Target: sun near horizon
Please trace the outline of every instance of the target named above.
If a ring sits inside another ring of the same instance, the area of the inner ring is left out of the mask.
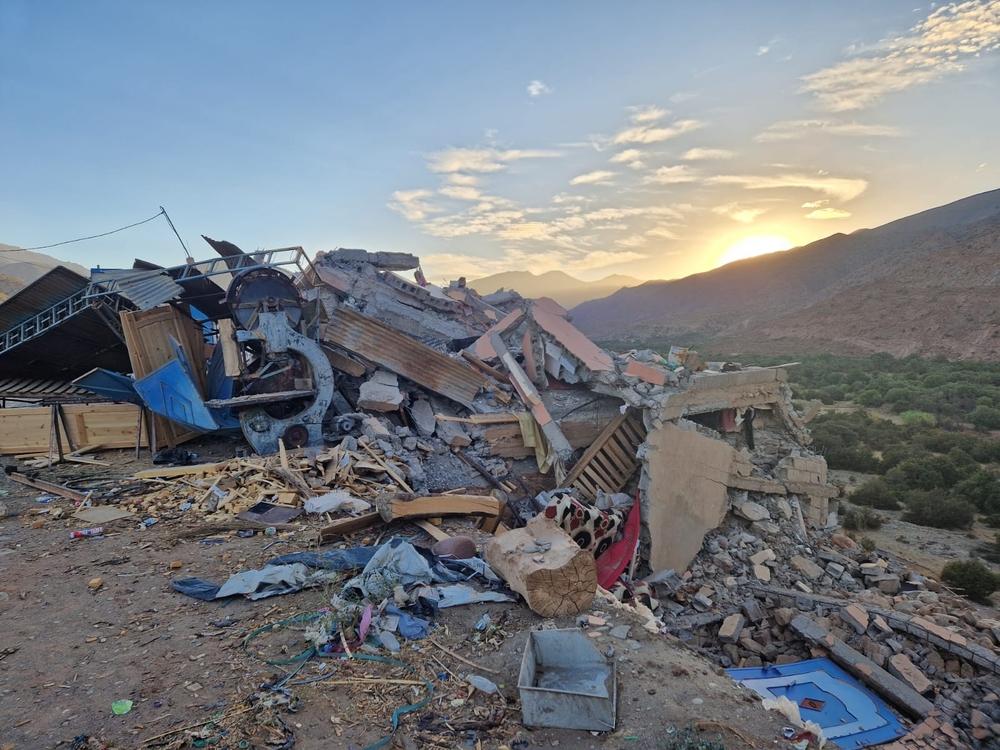
[[[760,234],[745,237],[729,245],[720,256],[715,267],[720,267],[733,262],[771,253],[786,251],[794,247],[794,243],[786,236],[778,234]]]

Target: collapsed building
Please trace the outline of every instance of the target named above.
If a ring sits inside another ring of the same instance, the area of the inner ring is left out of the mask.
[[[289,494],[301,501],[348,470],[366,473],[350,486],[380,502],[380,513],[351,510],[319,531],[324,542],[393,518],[419,518],[465,512],[485,515],[498,539],[543,513],[556,520],[576,544],[599,558],[620,538],[631,539],[630,549],[599,582],[647,614],[651,629],[675,634],[737,670],[807,658],[823,643],[852,674],[877,674],[883,695],[915,720],[933,712],[907,654],[933,661],[929,644],[963,642],[960,653],[972,673],[1000,674],[992,639],[1000,639],[1000,629],[958,635],[913,613],[898,616],[890,597],[912,592],[927,617],[939,603],[925,581],[845,543],[828,542],[837,524],[839,490],[828,483],[826,460],[810,450],[808,431],[793,407],[786,366],[756,367],[703,359],[692,350],[609,352],[586,337],[551,298],[525,299],[510,290],[482,296],[459,279],[444,287],[427,282],[414,255],[340,248],[309,259],[300,247],[245,253],[232,243],[206,239],[220,257],[165,269],[137,259],[134,269],[94,269],[90,280],[58,267],[0,305],[0,453],[33,458],[40,467],[99,447],[149,449],[171,461],[180,446],[202,434],[240,430],[256,455],[278,454],[287,479],[289,450],[313,457],[312,474],[296,479]],[[247,511],[261,498],[219,474],[197,506],[211,513]],[[868,609],[859,613],[830,595],[862,597]],[[413,498],[430,501],[431,510],[418,515],[410,502]],[[351,460],[363,448],[370,460]]]

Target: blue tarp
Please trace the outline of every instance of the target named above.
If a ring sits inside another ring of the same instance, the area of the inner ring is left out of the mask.
[[[845,750],[850,750],[889,742],[905,734],[906,730],[887,704],[829,659],[820,658],[788,664],[759,668],[743,668],[726,670],[731,677],[764,698],[786,697],[799,707],[801,717],[822,726],[826,738]],[[807,708],[802,705],[803,699],[812,699],[823,704],[818,708]]]

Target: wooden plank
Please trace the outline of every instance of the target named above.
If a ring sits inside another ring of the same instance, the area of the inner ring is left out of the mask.
[[[499,335],[495,334],[491,338],[492,347],[498,354],[501,361],[510,374],[510,380],[531,411],[533,416],[548,440],[549,446],[561,462],[566,460],[573,454],[573,449],[558,424],[552,418],[542,401],[540,395],[532,382],[510,353]]]
[[[434,525],[431,521],[423,519],[413,520],[413,523],[424,531],[436,541],[443,541],[452,537],[446,532]]]
[[[238,377],[241,372],[241,358],[238,344],[235,339],[235,324],[229,317],[218,320],[219,341],[222,351],[225,375],[229,377]]]
[[[323,345],[322,348],[329,362],[334,369],[359,378],[365,376],[367,369],[364,364],[327,345]]]
[[[479,516],[499,516],[503,506],[499,500],[490,496],[472,495],[429,495],[431,496],[411,497],[407,496],[383,498],[375,503],[383,520],[388,521],[399,519],[430,518],[438,516],[468,515]]]
[[[144,377],[174,358],[174,351],[170,341],[171,336],[182,346],[189,359],[200,394],[204,397],[205,391],[204,344],[200,328],[197,323],[172,306],[163,306],[143,311],[124,311],[120,313],[123,332],[134,375],[138,378]],[[172,446],[193,438],[200,433],[159,416],[154,417],[157,442]]]
[[[207,463],[184,466],[155,468],[139,471],[134,474],[135,479],[170,478],[200,474],[205,474],[212,473],[225,464],[225,462],[220,463]]]
[[[564,482],[565,485],[571,486],[574,480],[580,475],[591,459],[595,455],[600,451],[604,444],[626,419],[626,415],[620,415],[612,419],[594,442],[584,453],[569,472]]]
[[[67,443],[75,445],[99,445],[104,449],[131,448],[135,446],[138,407],[131,404],[98,403],[89,404],[62,405],[65,420],[58,420],[59,428]],[[0,454],[7,455],[48,452],[51,415],[48,407],[0,408]]]
[[[32,478],[17,472],[13,472],[7,475],[11,480],[23,485],[30,487],[77,502],[81,502],[87,499],[88,494],[62,485],[35,478]]]

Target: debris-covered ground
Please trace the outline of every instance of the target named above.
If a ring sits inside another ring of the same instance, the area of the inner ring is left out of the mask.
[[[994,747],[1000,740],[1000,621],[946,589],[898,553],[838,533],[839,494],[791,401],[786,369],[704,361],[692,350],[608,352],[585,337],[552,299],[526,300],[508,290],[481,297],[459,280],[445,287],[428,284],[412,254],[338,250],[308,258],[300,248],[244,254],[235,244],[206,239],[220,257],[171,269],[99,270],[89,280],[58,268],[0,305],[9,327],[0,350],[0,385],[0,450],[6,458],[7,490],[0,527],[3,694],[0,741],[16,747],[531,747],[672,747],[690,730],[734,747],[859,747],[896,741],[900,747]]]
[[[70,747],[78,736],[93,737],[95,747],[198,747],[197,740],[223,738],[212,747],[267,747],[286,730],[296,738],[296,747],[364,747],[388,733],[394,708],[424,697],[423,679],[434,685],[432,703],[405,719],[396,739],[399,747],[660,747],[675,732],[698,724],[709,738],[721,737],[728,747],[771,747],[784,722],[719,671],[718,667],[670,638],[649,634],[635,618],[598,603],[584,631],[617,660],[620,678],[619,730],[598,736],[566,730],[527,729],[520,724],[516,676],[527,634],[533,627],[576,625],[574,616],[545,622],[523,607],[488,603],[442,611],[433,640],[477,666],[473,667],[430,643],[414,641],[399,656],[414,672],[378,663],[315,660],[296,675],[295,681],[328,678],[291,689],[295,712],[282,705],[269,713],[245,702],[263,685],[293,667],[265,663],[290,659],[303,648],[301,627],[259,636],[246,650],[242,640],[258,628],[326,607],[334,585],[271,600],[198,602],[173,592],[169,580],[185,575],[222,579],[236,569],[255,567],[283,550],[309,548],[307,531],[291,530],[242,538],[233,530],[212,533],[197,519],[185,517],[139,530],[137,519],[114,521],[104,536],[68,542],[68,533],[80,525],[70,518],[52,519],[55,508],[70,512],[72,502],[36,503],[37,493],[11,484],[5,501],[11,514],[0,527],[3,644],[0,743],[17,748]],[[471,692],[465,678],[471,672],[495,681],[503,698]],[[66,467],[57,474],[61,481],[93,473],[89,467]],[[127,715],[114,716],[111,705],[120,699],[134,702]],[[424,545],[432,541],[412,527],[396,529]],[[385,529],[356,536],[357,543],[373,543]],[[119,466],[129,457],[122,452],[102,455]],[[456,523],[450,531],[479,533],[472,524]],[[486,613],[492,624],[482,633],[474,628]],[[210,459],[213,446],[200,442],[194,448]],[[384,684],[392,679],[420,682],[420,686]],[[148,467],[145,461],[121,466],[129,471]]]

